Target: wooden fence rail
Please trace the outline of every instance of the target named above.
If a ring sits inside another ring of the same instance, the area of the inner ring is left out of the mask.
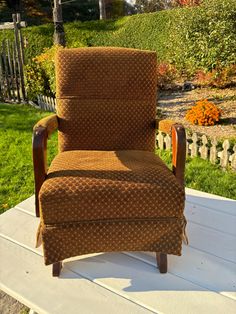
[[[56,99],[52,97],[50,97],[43,95],[37,95],[37,99],[38,105],[42,110],[54,112],[56,111]]]
[[[5,101],[16,102],[26,102],[26,96],[24,78],[24,49],[23,40],[21,32],[21,28],[25,26],[25,22],[21,22],[21,18],[19,13],[12,15],[13,22],[0,24],[0,30],[11,29],[14,31],[14,41],[10,41],[9,39],[4,39],[0,44],[0,98]]]
[[[195,157],[199,157],[205,160],[209,160],[213,164],[219,163],[222,168],[225,169],[229,166],[232,170],[236,171],[236,143],[233,147],[230,144],[229,140],[224,140],[223,143],[218,141],[214,138],[215,139],[208,139],[205,135],[201,136],[194,132],[192,135],[193,136],[187,135],[186,156]],[[158,131],[156,142],[157,148],[164,150],[170,150],[172,145],[171,141],[171,137],[169,135],[162,132]]]

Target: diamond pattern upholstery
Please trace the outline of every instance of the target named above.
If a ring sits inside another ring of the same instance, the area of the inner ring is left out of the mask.
[[[156,113],[156,54],[152,52],[140,51],[139,49],[109,48],[97,48],[67,49],[59,51],[56,62],[57,70],[57,114],[59,118],[59,151],[84,149],[93,150],[109,150],[136,149],[153,151],[155,146],[155,130],[154,126]]]
[[[151,152],[139,151],[85,151],[68,151],[58,154],[50,166],[47,179],[42,186],[40,193],[40,200],[43,210],[41,214],[42,219],[45,224],[61,223],[87,220],[149,218],[168,217],[182,217],[184,205],[184,189],[179,184],[173,174],[158,157]]]
[[[151,251],[180,255],[183,231],[186,222],[183,214],[184,206],[184,189],[177,181],[174,175],[154,153],[155,145],[156,85],[156,55],[152,52],[132,49],[104,47],[95,48],[63,49],[59,51],[56,61],[57,103],[57,113],[59,152],[49,168],[46,178],[39,192],[40,224],[37,237],[42,240],[45,264],[51,264],[73,256],[94,252],[134,250]]]

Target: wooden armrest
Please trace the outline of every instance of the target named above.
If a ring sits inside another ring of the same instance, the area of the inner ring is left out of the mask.
[[[40,189],[42,185],[46,178],[47,172],[47,140],[50,135],[58,128],[58,122],[57,117],[55,114],[40,120],[33,128],[33,139],[32,143],[33,149],[33,163],[35,183],[35,196],[36,216],[39,217],[39,201],[38,197]]]
[[[183,125],[179,124],[176,124],[172,125],[172,170],[177,179],[182,186],[184,186],[184,174],[185,170],[186,154],[186,134]]]
[[[49,136],[54,132],[54,131],[58,129],[58,119],[56,114],[55,114],[48,116],[42,119],[37,122],[33,129],[34,131],[38,128],[41,127],[46,129],[48,137]]]
[[[172,120],[156,120],[156,128],[162,132],[172,135],[172,170],[177,179],[181,185],[184,185],[184,173],[185,169],[186,153],[186,136],[184,127],[180,124],[178,124]]]

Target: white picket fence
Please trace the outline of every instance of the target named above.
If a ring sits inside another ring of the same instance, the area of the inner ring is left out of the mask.
[[[41,109],[47,111],[56,112],[56,98],[51,97],[43,95],[37,95],[37,99],[38,105]]]
[[[213,164],[219,163],[222,168],[225,169],[229,167],[236,172],[236,143],[232,148],[228,139],[224,140],[222,144],[214,138],[211,140],[206,137],[206,135],[201,136],[194,132],[192,136],[188,135],[187,136],[186,151],[186,155],[191,157],[195,157],[197,156],[203,159],[208,160]],[[171,137],[169,135],[162,132],[158,131],[157,138],[156,137],[157,148],[164,150],[170,150],[172,145]]]

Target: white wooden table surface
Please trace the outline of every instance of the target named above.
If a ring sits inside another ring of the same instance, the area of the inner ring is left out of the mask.
[[[236,313],[236,201],[186,188],[187,198],[185,213],[188,221],[187,229],[190,245],[183,247],[183,257],[169,256],[168,274],[160,274],[157,269],[154,254],[150,253],[104,253],[82,256],[65,261],[63,269],[59,278],[52,278],[51,273],[51,266],[44,266],[41,248],[35,250],[35,235],[39,220],[34,215],[34,200],[33,196],[8,211],[0,216],[0,288],[7,293],[38,313],[86,314],[109,313],[150,313],[191,314],[195,313],[208,314],[227,314]]]

